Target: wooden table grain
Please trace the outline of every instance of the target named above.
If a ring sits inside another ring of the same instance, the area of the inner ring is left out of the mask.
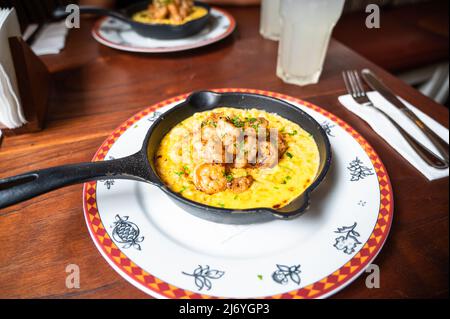
[[[144,107],[169,97],[199,89],[227,87],[241,87],[271,90],[301,98],[316,104],[344,119],[365,137],[378,153],[388,170],[395,195],[395,209],[392,230],[383,249],[375,261],[381,272],[381,287],[377,289],[366,289],[364,275],[335,296],[335,298],[361,298],[448,297],[449,226],[448,211],[449,178],[431,182],[425,179],[361,120],[339,104],[336,98],[346,92],[340,74],[344,69],[371,68],[400,95],[448,127],[448,109],[434,102],[338,42],[331,42],[320,84],[302,87],[285,84],[275,76],[277,44],[261,38],[258,32],[259,17],[258,8],[228,8],[238,21],[238,28],[232,36],[217,44],[187,52],[150,55],[120,52],[100,45],[89,35],[93,20],[82,20],[80,29],[70,31],[66,48],[60,55],[44,57],[44,61],[52,72],[54,81],[46,129],[39,133],[4,138],[0,147],[0,177],[51,166],[91,160],[96,150],[113,129]],[[85,224],[82,207],[82,185],[74,185],[0,211],[0,298],[149,298],[145,294],[126,282],[107,263],[94,246]],[[65,288],[66,268],[70,263],[79,265],[81,273],[81,286],[78,290]]]

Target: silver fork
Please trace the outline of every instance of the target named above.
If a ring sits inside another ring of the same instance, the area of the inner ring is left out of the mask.
[[[406,131],[388,114],[371,102],[366,93],[359,74],[356,70],[350,70],[342,72],[342,74],[346,88],[348,92],[358,104],[364,107],[370,107],[376,109],[386,117],[396,128],[421,158],[431,166],[440,169],[444,169],[448,168],[448,164],[438,156],[424,146],[414,137]]]

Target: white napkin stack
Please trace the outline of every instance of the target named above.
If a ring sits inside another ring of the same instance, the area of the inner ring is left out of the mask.
[[[10,50],[8,37],[21,36],[20,28],[15,10],[13,9],[0,9],[0,123],[9,128],[16,128],[21,126],[26,123],[22,108],[20,103],[19,94],[15,70]]]
[[[65,25],[65,21],[60,21],[62,22],[49,23],[43,26],[43,27],[38,33],[36,37],[31,46],[31,48],[36,55],[58,54],[65,46],[66,36],[67,38],[68,30]],[[24,33],[24,39],[26,40],[29,34],[32,34],[35,29],[36,31],[37,25],[32,24],[34,25],[30,25]]]
[[[372,108],[362,106],[355,102],[351,95],[339,96],[339,100],[341,104],[367,122],[374,131],[379,135],[412,165],[429,180],[433,180],[445,177],[449,175],[449,169],[441,170],[429,166],[413,149],[405,140],[394,126],[379,112]],[[408,118],[399,110],[376,92],[368,92],[368,96],[375,105],[390,115],[403,128],[412,135],[425,146],[436,154],[440,154],[434,146],[420,129]],[[449,139],[449,130],[407,102],[402,100],[425,124],[444,140],[448,143]]]

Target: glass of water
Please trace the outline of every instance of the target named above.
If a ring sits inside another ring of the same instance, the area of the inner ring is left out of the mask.
[[[271,40],[278,41],[280,34],[280,0],[262,0],[261,5],[260,29],[260,33],[263,37]]]
[[[278,57],[277,74],[284,82],[299,85],[305,85],[317,83],[321,74],[324,61],[332,31],[342,12],[345,0],[282,0],[280,5],[281,29]]]

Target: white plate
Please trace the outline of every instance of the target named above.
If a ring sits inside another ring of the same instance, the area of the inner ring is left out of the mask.
[[[289,221],[277,221],[247,226],[215,224],[192,216],[177,206],[159,188],[143,183],[123,180],[90,182],[84,185],[84,203],[85,217],[92,237],[102,255],[117,272],[132,284],[152,296],[166,298],[322,298],[337,292],[361,274],[382,248],[390,228],[393,212],[393,194],[387,173],[377,154],[361,136],[343,121],[319,107],[291,97],[264,91],[240,89],[221,89],[220,92],[246,92],[264,94],[284,99],[304,110],[324,126],[331,141],[333,156],[332,166],[325,180],[313,194],[309,211],[299,218]],[[149,128],[157,116],[186,99],[184,95],[154,105],[134,116],[117,129],[101,146],[94,159],[99,160],[124,157],[138,151]]]
[[[124,51],[136,52],[153,53],[174,52],[187,50],[204,46],[214,43],[223,39],[232,33],[236,27],[236,23],[233,17],[224,10],[216,8],[211,8],[210,14],[211,18],[207,26],[199,33],[187,38],[171,40],[160,40],[141,36],[132,29],[129,25],[114,18],[106,17],[99,20],[95,25],[92,31],[93,37],[99,42],[107,46]]]

